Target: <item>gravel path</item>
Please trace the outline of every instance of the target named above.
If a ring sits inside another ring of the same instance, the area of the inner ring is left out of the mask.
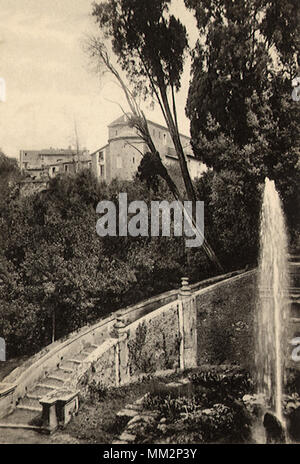
[[[31,430],[13,429],[6,428],[8,429],[0,429],[0,444],[76,444],[80,443],[79,441],[67,434],[59,431],[51,435],[42,434]]]

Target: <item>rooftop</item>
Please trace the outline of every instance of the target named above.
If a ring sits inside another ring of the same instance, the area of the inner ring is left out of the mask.
[[[118,118],[110,124],[109,123],[108,127],[111,127],[123,125],[127,125],[128,123],[128,116],[130,116],[130,113],[126,113]],[[148,119],[147,120],[148,124],[154,125],[155,126],[163,130],[169,131],[169,129],[165,126],[155,122]],[[180,133],[179,135],[188,139],[190,139],[190,137],[184,134]]]

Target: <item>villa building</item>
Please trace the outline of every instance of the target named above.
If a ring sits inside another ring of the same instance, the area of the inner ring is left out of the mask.
[[[85,164],[89,162],[87,150],[75,150],[70,147],[67,149],[52,149],[54,148],[39,150],[20,150],[20,154],[19,165],[21,170],[26,172],[32,177],[36,179],[49,175],[49,177],[53,177],[57,174],[63,172],[70,172],[75,169],[76,165],[84,163]]]
[[[111,123],[108,127],[108,143],[91,155],[92,169],[98,179],[109,182],[114,178],[118,178],[122,180],[131,180],[135,174],[137,170],[143,155],[149,150],[144,141],[140,138],[136,129],[129,126],[127,115],[123,115]],[[171,137],[168,129],[164,126],[148,120],[148,125],[151,136],[164,164],[167,165],[179,163]],[[181,141],[192,180],[199,177],[207,170],[206,165],[197,160],[194,155],[190,143],[190,138],[184,135],[180,134]]]
[[[52,178],[59,174],[74,173],[86,168],[91,170],[100,182],[102,180],[108,183],[115,178],[122,180],[131,180],[136,173],[143,155],[148,151],[147,145],[140,137],[136,129],[130,126],[128,117],[126,114],[113,121],[108,127],[108,143],[91,154],[86,150],[79,151],[71,149],[24,150],[20,150],[20,169],[28,173],[33,180]],[[164,126],[148,120],[148,125],[151,137],[165,165],[178,165],[179,163],[173,143],[168,129]],[[190,174],[192,179],[199,177],[207,170],[206,165],[195,158],[191,146],[189,137],[179,134]]]

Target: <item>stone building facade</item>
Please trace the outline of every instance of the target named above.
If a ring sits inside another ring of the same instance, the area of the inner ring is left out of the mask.
[[[108,143],[91,154],[86,150],[77,151],[70,149],[20,150],[19,168],[29,174],[31,178],[36,180],[54,177],[59,174],[70,174],[86,168],[91,169],[98,180],[109,183],[115,178],[122,180],[131,180],[136,173],[143,155],[148,151],[148,147],[138,134],[137,130],[129,125],[128,115],[124,114],[108,126]],[[165,165],[179,165],[179,163],[171,137],[168,129],[164,126],[148,120],[149,131],[156,147]],[[206,165],[195,158],[190,143],[190,137],[180,134],[181,141],[192,180],[199,177],[207,170]]]
[[[127,115],[123,115],[108,126],[108,143],[97,151],[91,155],[92,161],[92,169],[98,179],[110,182],[113,178],[118,178],[122,180],[131,180],[135,174],[137,170],[143,155],[147,152],[148,148],[139,136],[135,128],[130,127]],[[165,165],[175,164],[179,164],[171,137],[168,129],[164,126],[148,120],[150,133],[156,147],[160,154]],[[190,143],[190,138],[184,135],[180,134],[181,142],[185,153],[188,166],[192,179],[199,177],[207,170],[206,166],[194,157]]]
[[[33,178],[38,179],[42,178],[46,176],[53,177],[59,173],[64,172],[72,171],[72,165],[80,164],[90,161],[88,151],[84,150],[78,151],[70,148],[66,149],[54,149],[54,148],[38,150],[20,150],[19,166],[21,170],[28,174]],[[70,168],[64,167],[70,164]]]

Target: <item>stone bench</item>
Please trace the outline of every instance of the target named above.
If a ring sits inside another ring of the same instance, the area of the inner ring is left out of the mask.
[[[47,395],[40,400],[43,409],[42,412],[42,429],[47,432],[50,433],[54,432],[58,427],[64,427],[71,419],[74,414],[78,412],[79,404],[78,397],[79,391],[61,390],[57,390]]]

